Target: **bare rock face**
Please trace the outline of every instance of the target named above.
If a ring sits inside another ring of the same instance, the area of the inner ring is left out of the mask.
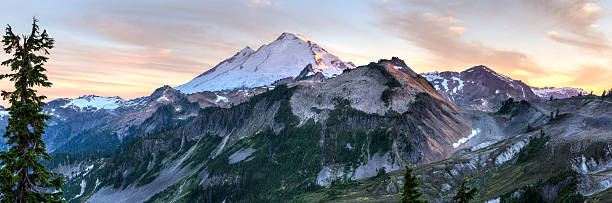
[[[292,102],[294,108],[294,113],[303,120],[307,120],[313,114],[312,109],[333,109],[337,99],[345,99],[349,101],[352,108],[368,113],[383,115],[390,111],[398,113],[404,113],[411,110],[409,104],[414,102],[417,94],[424,93],[448,105],[451,110],[457,110],[456,106],[449,102],[437,92],[421,77],[417,74],[413,77],[406,73],[414,72],[404,65],[400,70],[394,60],[382,60],[378,63],[374,63],[347,71],[339,76],[328,80],[323,83],[296,85],[303,86],[294,95]]]
[[[435,72],[422,74],[439,92],[453,102],[461,106],[471,109],[487,111],[495,111],[500,107],[502,102],[509,98],[513,98],[517,100],[537,101],[539,98],[528,85],[519,80],[514,80],[496,72],[486,66],[480,65],[471,68],[461,72],[453,72],[449,71],[443,72]]]
[[[321,82],[327,79],[325,77],[321,72],[317,72],[313,69],[311,64],[308,64],[300,73],[295,79],[296,82]]]
[[[315,122],[328,123],[331,118],[335,123],[334,112],[340,108],[348,108],[363,112],[379,119],[352,117],[348,116],[346,128],[364,129],[370,130],[380,126],[387,126],[399,129],[404,132],[422,136],[418,142],[420,154],[416,160],[408,161],[406,163],[426,162],[435,161],[445,157],[455,150],[451,145],[469,133],[471,128],[471,122],[462,118],[463,110],[439,94],[425,79],[411,70],[396,57],[391,60],[381,60],[377,63],[373,63],[346,71],[340,75],[320,83],[296,83],[297,88],[290,100],[293,114],[297,116],[302,123],[312,118]],[[395,154],[395,156],[410,160],[406,155]],[[395,116],[399,116],[403,118],[396,121]],[[410,76],[413,72],[415,77]]]

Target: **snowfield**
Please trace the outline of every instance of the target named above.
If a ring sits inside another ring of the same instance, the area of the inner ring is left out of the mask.
[[[573,96],[576,96],[580,94],[587,95],[585,94],[589,94],[582,89],[581,88],[563,87],[563,88],[545,87],[541,88],[533,87],[530,89],[539,97],[544,100],[548,99],[552,96],[554,98],[558,99],[569,98]]]
[[[467,142],[468,141],[473,137],[479,133],[480,133],[480,128],[475,129],[477,130],[472,129],[471,134],[466,137],[460,139],[455,143],[453,144],[453,148],[457,148],[458,147],[462,144]]]
[[[97,111],[102,109],[113,110],[121,106],[125,105],[126,101],[118,97],[104,97],[92,95],[88,95],[86,96],[80,97],[76,99],[72,99],[70,102],[60,107],[65,108],[71,107],[76,109],[77,107],[81,111],[85,110],[90,109]]]
[[[289,77],[296,77],[310,63],[315,72],[320,72],[326,77],[333,77],[342,73],[344,69],[356,67],[351,63],[347,63],[342,61],[337,57],[329,53],[315,43],[302,36],[289,33],[283,33],[278,39],[271,43],[262,46],[256,51],[248,47],[245,48],[230,58],[225,60],[214,67],[185,84],[179,86],[174,88],[184,93],[189,94],[205,91],[219,91],[257,87],[271,84],[278,80]]]

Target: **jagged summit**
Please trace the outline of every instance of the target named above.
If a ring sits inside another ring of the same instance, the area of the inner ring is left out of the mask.
[[[473,66],[473,67],[468,69],[462,72],[466,72],[479,71],[477,70],[492,72],[490,71],[494,72],[493,70],[488,67],[484,65],[475,65],[477,66]]]
[[[321,73],[328,78],[341,74],[343,70],[356,67],[351,63],[347,63],[342,61],[337,57],[329,53],[324,49],[315,43],[303,36],[290,33],[282,33],[276,40],[268,44],[262,46],[254,52],[250,47],[246,47],[239,52],[185,84],[179,86],[174,88],[184,93],[188,94],[205,91],[220,91],[249,88],[261,86],[269,85],[280,79],[298,76],[303,69],[310,64],[315,73]]]
[[[242,50],[237,53],[237,55],[248,55],[253,53],[254,52],[256,51],[254,50],[248,46],[246,46],[246,47],[242,49]]]
[[[283,32],[276,40],[276,41],[287,40],[291,40],[300,39],[304,41],[309,41],[305,36],[291,33],[287,32]]]
[[[412,77],[417,77],[418,74],[411,69],[408,65],[406,65],[405,61],[399,58],[394,56],[390,60],[386,59],[383,59],[379,60],[379,63],[390,63],[394,68],[399,70],[411,76]]]

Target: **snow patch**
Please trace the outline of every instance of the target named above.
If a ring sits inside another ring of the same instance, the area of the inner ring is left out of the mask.
[[[84,191],[85,193],[86,181],[84,180],[83,179],[80,185],[80,193],[73,198],[74,199],[75,199],[83,195]]]
[[[472,129],[471,134],[466,137],[460,139],[455,143],[453,145],[454,148],[460,147],[459,146],[462,144],[468,141],[473,137],[479,133],[480,133],[480,128],[476,128],[476,130]]]
[[[451,79],[458,82],[460,84],[457,86],[457,90],[461,90],[463,88],[464,84],[462,80],[460,78],[453,76]],[[455,90],[454,92],[456,93]]]
[[[88,166],[83,170],[86,172],[82,175],[84,176],[88,174],[90,170],[92,170],[94,166],[93,164]]]
[[[420,75],[422,76],[430,82],[432,82],[436,80],[440,80],[445,79],[436,73],[427,73],[425,74]]]
[[[163,95],[156,100],[158,102],[164,101],[168,101],[170,100],[166,97],[164,96],[166,95]]]
[[[444,79],[442,82],[443,87],[444,85],[444,90],[448,90],[449,89],[448,86],[448,80]]]
[[[485,203],[500,203],[500,199],[498,196],[498,198],[491,200],[485,201]]]
[[[215,101],[215,103],[217,103],[221,101],[225,102],[226,103],[228,102],[228,98],[227,98],[223,96],[217,95],[217,97]]]
[[[526,98],[526,94],[524,88],[521,86],[520,86],[522,91],[523,97],[524,98]]]

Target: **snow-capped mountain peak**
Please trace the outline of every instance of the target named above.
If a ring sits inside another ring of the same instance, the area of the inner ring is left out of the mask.
[[[356,67],[351,63],[344,62],[304,36],[287,33],[282,33],[276,40],[268,44],[262,46],[255,51],[247,47],[243,49],[233,56],[223,61],[211,69],[207,71],[185,84],[179,86],[175,88],[180,91],[187,94],[205,91],[219,91],[248,88],[269,85],[278,80],[289,77],[296,77],[308,64],[312,65],[313,71],[322,73],[326,77],[333,77],[342,73],[344,69]]]
[[[514,80],[483,65],[478,65],[461,72],[454,72],[450,71],[440,72],[433,72],[421,74],[424,77],[433,85],[435,89],[450,100],[460,105],[468,108],[489,111],[495,111],[502,104],[500,103],[508,98],[514,98],[518,100],[534,100],[538,99],[529,86],[519,80]]]
[[[256,51],[252,49],[248,46],[246,46],[246,47],[241,50],[241,51],[237,53],[237,55],[244,56],[249,55],[255,52]]]
[[[510,82],[514,81],[514,80],[502,74],[500,74],[491,69],[486,66],[482,65],[477,65],[479,66],[475,66],[462,72],[462,74],[468,73],[472,73],[487,72],[484,74],[490,74],[504,81],[512,83]]]
[[[126,101],[119,97],[105,97],[93,95],[87,95],[75,99],[71,99],[65,104],[60,107],[65,108],[71,107],[82,111],[85,110],[100,110],[102,109],[113,110],[121,106],[125,105]]]
[[[308,38],[302,35],[295,34],[287,32],[283,32],[276,40],[276,41],[289,40],[294,40],[299,39],[306,42],[311,41]]]
[[[581,94],[585,95],[589,93],[580,88],[566,87],[561,88],[549,87],[544,87],[540,88],[536,87],[531,87],[532,91],[543,100],[549,99],[551,97],[558,99],[569,98]]]

